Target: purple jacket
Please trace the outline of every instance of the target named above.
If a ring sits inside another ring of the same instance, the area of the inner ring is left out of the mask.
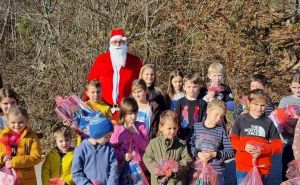
[[[142,161],[142,158],[146,148],[149,142],[149,137],[145,123],[136,121],[135,124],[137,131],[136,133],[132,133],[122,125],[115,125],[114,127],[114,131],[111,137],[110,141],[113,145],[119,161],[123,161],[125,153],[129,152],[130,140],[132,143],[131,151],[135,153],[135,158],[133,158],[137,161]]]

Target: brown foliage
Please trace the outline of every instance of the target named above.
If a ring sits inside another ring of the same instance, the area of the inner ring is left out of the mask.
[[[207,66],[214,61],[222,61],[226,68],[226,83],[231,86],[236,97],[244,93],[248,90],[249,77],[254,73],[264,73],[271,81],[270,94],[276,102],[284,95],[288,95],[288,84],[293,72],[300,68],[299,60],[300,56],[300,27],[297,21],[299,10],[294,0],[257,0],[249,1],[245,0],[225,1],[190,0],[155,0],[151,1],[85,0],[44,0],[40,1],[34,0],[0,0],[0,70],[5,84],[10,84],[20,93],[32,116],[32,124],[34,128],[45,132],[45,141],[49,141],[48,131],[58,121],[53,113],[55,95],[82,94],[88,72],[93,61],[99,53],[107,50],[109,33],[112,28],[119,27],[124,28],[130,40],[130,51],[141,57],[144,63],[152,63],[159,67],[158,73],[161,87],[166,87],[166,80],[170,71],[177,68],[186,71],[198,71],[205,80]]]

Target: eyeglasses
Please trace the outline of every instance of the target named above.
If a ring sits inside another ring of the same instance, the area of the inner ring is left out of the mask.
[[[123,40],[116,40],[109,42],[113,45],[121,45],[125,44],[125,41]]]

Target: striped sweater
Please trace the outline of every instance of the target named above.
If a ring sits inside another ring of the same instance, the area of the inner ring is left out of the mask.
[[[224,161],[226,160],[234,157],[234,151],[232,147],[228,136],[227,133],[223,127],[216,125],[216,126],[212,128],[208,128],[202,123],[198,123],[194,124],[194,131],[192,136],[190,140],[190,151],[192,155],[196,158],[198,156],[198,152],[205,151],[213,151],[217,152],[217,154],[216,158],[210,160],[209,162],[214,169],[219,173],[222,173],[224,170]]]

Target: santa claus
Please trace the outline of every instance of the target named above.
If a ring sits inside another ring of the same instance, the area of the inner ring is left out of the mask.
[[[141,60],[137,57],[131,54],[127,53],[128,43],[123,30],[121,29],[114,29],[111,33],[109,51],[99,55],[94,62],[92,67],[88,76],[88,81],[95,80],[99,80],[101,84],[102,88],[102,100],[107,104],[111,106],[112,113],[114,114],[114,120],[116,117],[116,111],[118,111],[119,105],[123,98],[129,96],[131,92],[131,86],[133,80],[138,79],[140,70],[142,66]]]

